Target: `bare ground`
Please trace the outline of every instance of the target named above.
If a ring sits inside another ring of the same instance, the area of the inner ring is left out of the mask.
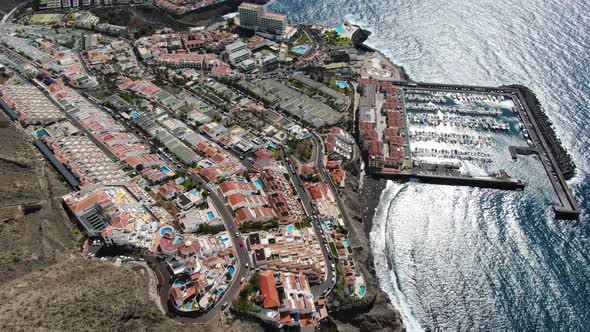
[[[258,324],[236,321],[229,325],[216,319],[207,326],[178,322],[166,317],[157,303],[155,274],[144,265],[137,263],[119,267],[107,262],[79,257],[82,237],[74,224],[70,222],[61,205],[61,198],[68,190],[54,170],[46,163],[28,139],[0,113],[0,192],[0,331],[168,331],[224,331],[228,330],[259,331]]]

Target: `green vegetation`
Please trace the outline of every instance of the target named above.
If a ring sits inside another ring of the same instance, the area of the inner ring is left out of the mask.
[[[329,245],[330,251],[333,256],[337,256],[337,251],[334,243],[333,242],[329,242]]]
[[[130,104],[135,105],[139,104],[139,98],[132,93],[130,92],[120,92],[119,95],[120,97]]]
[[[194,187],[194,183],[193,183],[192,179],[186,179],[182,184],[186,191],[187,190],[192,189]]]
[[[352,43],[350,39],[345,37],[339,37],[339,35],[336,31],[332,30],[327,32],[323,35],[324,39],[328,45],[337,47],[352,46]]]
[[[249,233],[250,232],[260,231],[264,230],[264,231],[273,229],[278,228],[278,221],[274,220],[266,223],[245,223],[240,225],[239,228],[241,232]]]
[[[232,310],[233,310],[239,313],[256,312],[260,312],[263,300],[260,293],[259,284],[259,275],[256,271],[251,277],[246,285],[243,286],[241,290],[237,299],[233,303]]]
[[[336,231],[344,235],[348,235],[348,231],[347,228],[344,227],[340,225],[339,224],[336,228]]]
[[[296,61],[300,56],[301,55],[297,53],[292,51],[289,51],[288,54],[289,57]]]
[[[225,230],[225,228],[223,224],[217,225],[204,224],[200,224],[198,228],[198,233],[203,234],[213,234],[211,235],[217,234]]]
[[[296,229],[300,229],[304,228],[311,227],[311,219],[307,216],[306,216],[301,219],[302,220],[296,223],[295,224]]]
[[[306,33],[302,31],[301,32],[300,34],[294,42],[293,45],[295,46],[305,44],[310,42],[310,40]]]
[[[308,139],[301,140],[291,140],[287,141],[287,146],[293,151],[296,158],[304,162],[309,162],[312,156],[313,148],[312,140]]]

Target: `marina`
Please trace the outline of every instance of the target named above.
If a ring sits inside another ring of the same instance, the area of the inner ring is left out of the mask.
[[[526,183],[519,179],[518,158],[532,158],[530,162],[542,163],[560,202],[553,207],[557,218],[576,219],[580,212],[556,160],[536,122],[521,90],[515,87],[487,87],[398,82],[387,82],[369,81],[363,89],[363,94],[372,93],[373,97],[364,95],[359,108],[359,123],[360,139],[367,152],[367,162],[370,172],[380,177],[409,179],[414,178],[424,182],[485,187],[510,190],[525,188]],[[369,110],[364,106],[375,108],[374,114]]]

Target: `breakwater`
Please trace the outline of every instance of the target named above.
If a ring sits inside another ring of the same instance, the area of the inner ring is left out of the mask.
[[[557,161],[557,165],[564,177],[568,180],[572,178],[575,174],[576,167],[570,155],[564,147],[561,141],[556,134],[551,121],[543,110],[541,105],[535,94],[527,87],[520,85],[508,85],[506,86],[518,90],[523,98],[523,102],[527,104],[536,121],[537,126],[540,131],[547,142],[552,154]]]

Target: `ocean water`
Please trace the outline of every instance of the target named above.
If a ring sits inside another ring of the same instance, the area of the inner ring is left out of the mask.
[[[523,160],[519,175],[532,184],[520,192],[506,192],[486,189],[389,182],[382,194],[370,237],[380,284],[401,313],[409,330],[455,331],[464,330],[507,331],[590,331],[590,165],[590,44],[590,7],[587,0],[556,1],[552,0],[419,0],[413,1],[391,0],[275,0],[268,7],[289,14],[293,21],[312,23],[339,24],[343,21],[359,24],[373,33],[367,43],[403,66],[412,78],[419,81],[495,85],[519,83],[529,86],[538,96],[554,124],[556,131],[578,166],[578,176],[569,182],[584,213],[578,222],[555,221],[551,211],[554,196],[542,170],[535,161]]]

